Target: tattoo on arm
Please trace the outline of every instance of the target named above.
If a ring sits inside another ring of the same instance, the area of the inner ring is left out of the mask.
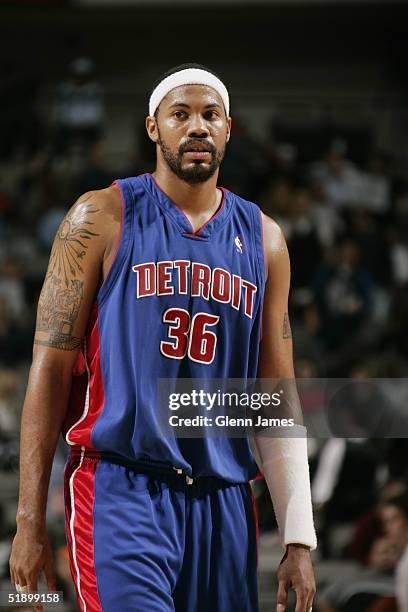
[[[292,336],[289,318],[288,313],[285,312],[283,320],[283,337],[284,339],[288,339],[292,338]]]
[[[73,335],[73,330],[74,324],[77,318],[83,295],[83,282],[79,280],[70,280],[70,286],[66,287],[62,279],[53,274],[47,276],[46,282],[39,301],[35,343],[65,350],[72,350],[80,346],[81,340]]]
[[[55,273],[58,277],[63,279],[67,288],[69,284],[69,276],[76,278],[83,270],[81,263],[85,256],[89,243],[87,243],[91,238],[99,235],[91,230],[92,222],[87,219],[88,214],[97,212],[99,210],[85,207],[76,211],[68,213],[62,222],[58,230],[51,254],[49,268],[49,273]]]
[[[81,207],[69,212],[59,227],[52,249],[48,270],[39,301],[35,339],[35,344],[66,350],[73,350],[81,346],[81,338],[76,337],[73,332],[83,298],[84,283],[82,279],[84,271],[81,264],[86,254],[91,238],[99,235],[90,229],[93,224],[88,218],[88,214],[98,212],[96,208],[86,207]]]

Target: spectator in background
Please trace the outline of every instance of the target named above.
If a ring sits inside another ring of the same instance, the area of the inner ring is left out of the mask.
[[[14,320],[11,315],[9,303],[4,297],[0,296],[0,365],[8,366],[15,365],[30,358],[32,342],[31,333],[19,323]]]
[[[406,486],[402,482],[390,481],[379,493],[377,504],[359,520],[354,531],[349,551],[358,552],[354,556],[362,563],[362,567],[356,566],[352,575],[339,578],[322,591],[318,607],[319,612],[381,612],[397,612],[393,597],[398,589],[398,582],[405,587],[406,594],[408,594],[408,562],[403,557],[407,551],[408,537],[408,510]],[[378,602],[388,603],[387,607],[376,608]],[[407,612],[408,607],[398,606],[398,612]],[[394,579],[395,571],[397,576],[397,585]],[[404,576],[399,580],[398,576]]]
[[[390,281],[395,285],[399,287],[408,286],[408,248],[406,240],[402,237],[402,233],[400,228],[393,224],[394,225],[389,225],[386,231],[386,237],[390,261],[391,261],[391,276]]]
[[[63,206],[57,204],[50,208],[40,221],[38,227],[38,237],[42,247],[47,251],[51,250],[52,243],[59,226],[67,211]]]
[[[346,159],[347,145],[342,139],[336,139],[331,144],[324,160],[316,164],[312,170],[312,178],[321,184],[328,199],[333,206],[339,209],[343,209],[351,207],[357,204],[361,201],[361,173],[350,161]]]
[[[27,162],[21,176],[16,190],[24,204],[19,212],[20,221],[22,226],[26,227],[37,222],[38,218],[42,216],[44,210],[53,204],[58,198],[60,187],[51,160],[44,151],[36,154]]]
[[[337,237],[344,229],[344,224],[339,214],[337,209],[331,206],[321,182],[313,181],[310,189],[312,204],[312,209],[311,213],[313,217],[318,235],[320,243],[323,247],[332,247]]]
[[[291,203],[289,216],[287,224],[286,237],[289,252],[291,260],[291,286],[293,290],[304,290],[309,288],[316,271],[321,261],[321,249],[315,224],[312,213],[312,206],[309,191],[304,188],[297,188],[294,191]]]
[[[114,178],[113,173],[108,169],[106,159],[106,149],[103,141],[99,141],[93,144],[89,152],[89,156],[87,164],[83,171],[78,178],[77,194],[84,193],[91,190],[107,188]]]
[[[58,88],[55,106],[55,147],[56,153],[64,153],[69,146],[75,144],[85,149],[101,138],[104,118],[104,106],[101,87],[95,78],[95,67],[93,61],[87,57],[79,57],[70,64],[70,79],[62,83]]]
[[[18,419],[14,404],[18,389],[17,385],[19,384],[18,375],[16,371],[12,369],[0,368],[0,431],[7,434],[12,433],[18,428]]]
[[[0,297],[7,302],[10,316],[15,321],[22,321],[28,317],[28,311],[25,296],[24,279],[20,265],[14,258],[7,258],[2,265],[0,269]]]
[[[268,149],[269,156],[272,163],[271,168],[275,175],[288,178],[291,182],[295,182],[298,168],[297,166],[298,162],[298,150],[293,144],[286,142],[276,142]]]
[[[230,190],[245,193],[247,198],[253,198],[258,195],[258,190],[267,166],[263,149],[247,130],[245,121],[241,121],[239,117],[234,117],[234,122],[231,139],[228,146],[220,174],[219,182]]]
[[[389,499],[385,502],[380,512],[384,530],[390,541],[394,546],[398,553],[398,563],[396,569],[396,597],[398,605],[398,612],[408,612],[408,491],[404,492]]]
[[[291,203],[293,189],[290,180],[284,176],[269,182],[260,198],[260,204],[264,213],[270,216],[281,226],[286,238],[289,230],[289,224],[288,219]]]
[[[320,547],[323,558],[329,558],[335,555],[333,548],[333,532],[336,525],[343,524],[354,520],[364,512],[368,511],[374,502],[375,490],[375,479],[379,458],[375,448],[366,440],[362,438],[359,440],[336,437],[327,440],[321,450],[312,482],[312,496],[313,502],[318,510],[320,523],[319,534]],[[342,555],[337,550],[337,557]]]
[[[387,163],[386,156],[380,152],[374,152],[370,158],[367,165],[367,170],[361,175],[361,202],[367,210],[383,217],[389,213],[391,201],[391,180],[387,171]]]
[[[391,263],[390,250],[387,244],[384,233],[377,218],[365,208],[359,208],[352,211],[350,215],[350,234],[358,246],[361,255],[360,260],[360,266],[368,272],[375,283],[372,299],[372,319],[373,323],[384,324],[388,319],[390,304],[390,296],[388,292],[393,280]]]
[[[362,267],[369,272],[375,282],[382,287],[387,286],[392,282],[391,267],[391,263],[387,246],[384,236],[377,226],[376,220],[372,214],[365,208],[361,208],[351,212],[350,223],[351,223],[350,232],[351,236],[358,246],[360,255],[360,263]]]
[[[332,584],[322,592],[318,607],[318,612],[367,612],[369,606],[379,597],[391,597],[394,592],[393,572],[397,562],[397,553],[391,541],[386,537],[379,537],[372,543],[368,559],[368,565],[364,568],[356,567],[352,575],[340,577]]]
[[[323,265],[316,275],[313,285],[314,298],[319,318],[319,336],[326,350],[334,351],[353,340],[366,322],[370,314],[371,301],[373,292],[373,282],[368,272],[359,266],[360,253],[357,245],[353,240],[346,238],[338,242],[336,252],[332,254],[330,261]]]
[[[383,597],[375,601],[367,612],[408,612],[408,492],[406,491],[388,499],[382,506],[381,513],[384,528],[389,540],[393,543],[394,547],[397,552],[398,561],[396,565],[395,575],[396,579],[395,590],[395,597]]]

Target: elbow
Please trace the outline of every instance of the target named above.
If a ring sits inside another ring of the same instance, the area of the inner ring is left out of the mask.
[[[50,375],[56,378],[63,380],[72,376],[73,369],[78,355],[78,351],[64,351],[38,345],[34,345],[32,364],[30,368],[30,374],[40,374],[43,376]]]

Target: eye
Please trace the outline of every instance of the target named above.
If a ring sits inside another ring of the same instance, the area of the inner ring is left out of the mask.
[[[174,117],[178,119],[181,119],[185,117],[185,112],[180,110],[176,110],[174,113]]]
[[[204,115],[205,118],[210,120],[216,118],[217,118],[217,113],[213,110],[207,110]]]

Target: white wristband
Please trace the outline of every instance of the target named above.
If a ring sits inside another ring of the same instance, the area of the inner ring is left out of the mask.
[[[264,430],[255,436],[255,443],[258,450],[261,462],[260,468],[265,478],[271,497],[277,521],[282,546],[292,543],[304,544],[314,550],[317,546],[317,540],[313,520],[313,514],[311,497],[309,467],[308,463],[306,427],[299,425],[293,427],[279,428]]]

